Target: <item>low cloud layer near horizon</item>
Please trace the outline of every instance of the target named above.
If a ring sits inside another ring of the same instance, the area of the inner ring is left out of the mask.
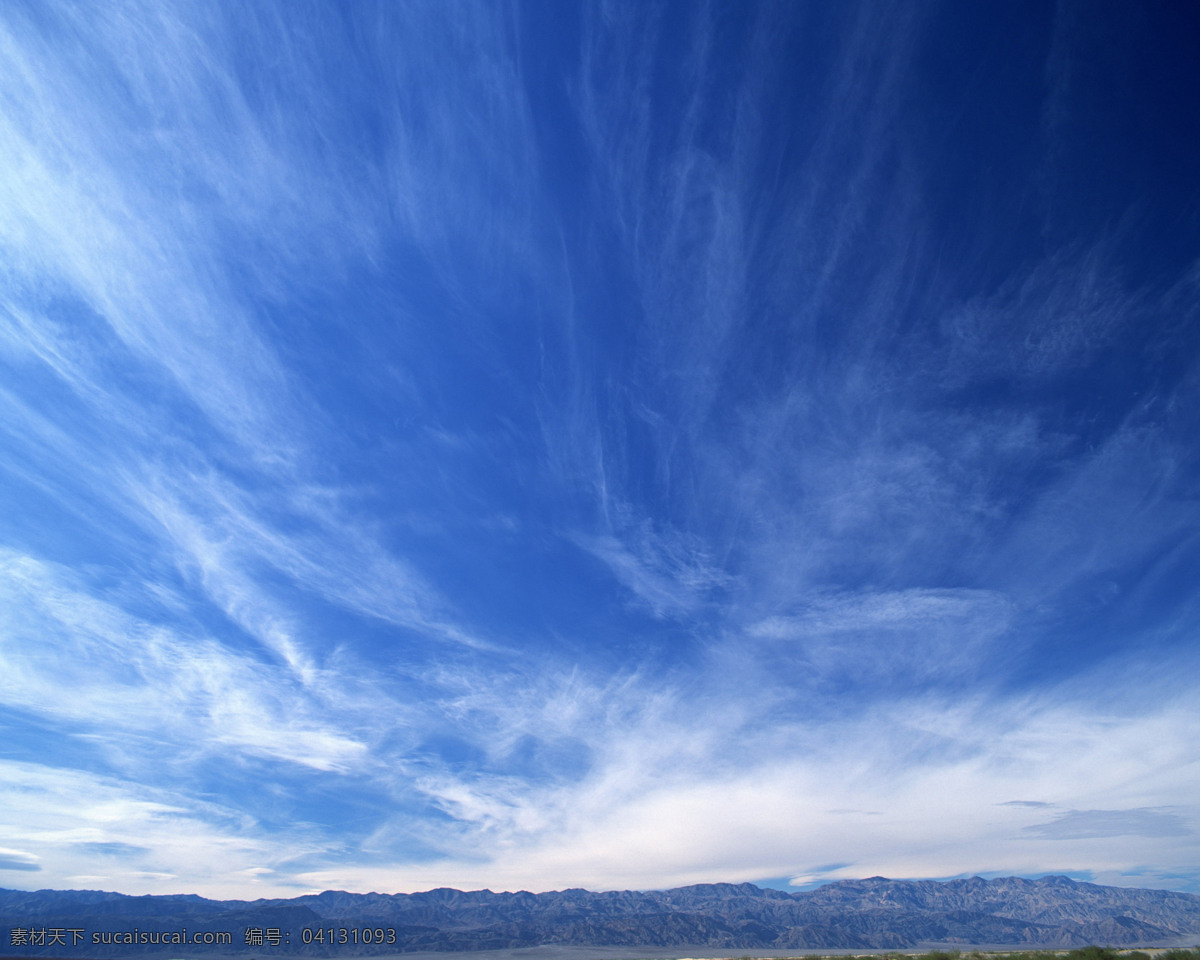
[[[17,3],[0,12],[0,706],[0,886],[258,897],[322,890],[661,888],[696,882],[1062,873],[1081,879],[1200,892],[1200,296],[1196,25],[1185,10],[1111,2],[996,5],[528,3]]]

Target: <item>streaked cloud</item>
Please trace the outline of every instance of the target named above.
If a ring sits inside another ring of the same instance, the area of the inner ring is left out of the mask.
[[[29,871],[37,871],[41,869],[36,856],[19,850],[0,849],[0,870]]]
[[[1024,828],[1041,836],[1057,839],[1077,839],[1125,836],[1152,837],[1171,837],[1188,835],[1192,832],[1180,815],[1147,807],[1127,810],[1073,810],[1065,812],[1052,821]]]

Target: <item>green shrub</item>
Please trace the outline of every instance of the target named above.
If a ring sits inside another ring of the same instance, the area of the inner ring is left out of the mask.
[[[1069,951],[1066,955],[1067,960],[1116,960],[1117,956],[1116,951],[1108,947],[1101,947],[1093,945]]]

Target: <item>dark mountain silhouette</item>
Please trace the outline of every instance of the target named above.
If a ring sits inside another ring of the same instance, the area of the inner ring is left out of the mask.
[[[438,889],[416,894],[356,894],[334,891],[288,899],[219,902],[195,896],[131,896],[93,891],[0,891],[0,937],[8,937],[7,955],[52,957],[261,956],[379,956],[404,952],[506,949],[539,945],[638,946],[684,945],[729,950],[857,949],[888,950],[931,944],[984,944],[1020,947],[1073,947],[1094,943],[1120,946],[1176,943],[1200,940],[1200,896],[1157,890],[1108,887],[1052,876],[1035,880],[974,878],[944,882],[871,879],[832,883],[811,891],[791,893],[744,884],[703,884],[662,891],[590,892],[579,888],[540,894]],[[113,932],[162,933],[186,928],[189,937],[221,932],[233,935],[229,945],[113,943]]]

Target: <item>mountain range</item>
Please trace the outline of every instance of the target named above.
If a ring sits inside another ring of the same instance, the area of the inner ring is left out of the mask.
[[[357,894],[335,891],[286,899],[216,901],[192,895],[133,896],[95,891],[0,890],[0,943],[6,956],[125,957],[249,955],[264,956],[380,956],[405,952],[487,950],[550,945],[635,947],[685,945],[723,950],[900,949],[934,945],[1004,945],[1018,948],[1079,946],[1091,943],[1121,946],[1200,942],[1200,896],[1171,891],[1109,887],[1049,875],[1038,879],[1015,878],[906,881],[877,877],[831,883],[809,891],[789,892],[743,884],[713,883],[656,891],[590,892],[579,888],[538,894],[440,889],[410,894]],[[231,933],[229,945],[180,947],[152,941],[146,934],[185,930],[188,936]]]

